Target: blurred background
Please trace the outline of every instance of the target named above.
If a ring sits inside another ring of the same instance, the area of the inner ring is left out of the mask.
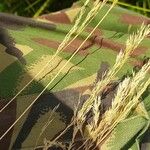
[[[66,8],[70,7],[73,3],[74,2],[78,0],[0,0],[0,12],[5,12],[12,13],[18,15],[30,17],[35,17],[40,15],[44,13],[47,13],[57,11]],[[120,6],[130,10],[135,11],[144,15],[150,17],[150,0],[119,0],[118,3]],[[111,2],[114,0],[108,0]]]

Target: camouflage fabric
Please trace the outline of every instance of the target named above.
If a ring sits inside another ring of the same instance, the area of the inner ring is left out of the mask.
[[[150,19],[116,6],[105,19],[89,40],[85,43],[77,54],[48,88],[38,99],[27,113],[26,112],[17,124],[9,131],[5,137],[0,140],[0,150],[17,150],[24,149],[29,150],[34,148],[37,138],[40,133],[42,128],[48,120],[53,109],[59,104],[60,104],[53,117],[53,120],[41,137],[38,143],[39,146],[43,144],[43,139],[46,138],[50,140],[56,137],[66,126],[70,122],[73,112],[81,94],[81,101],[87,98],[96,80],[101,78],[102,74],[108,67],[113,65],[117,54],[125,45],[125,41],[130,33],[138,28],[143,23],[148,24],[150,23]],[[0,109],[4,106],[37,74],[52,57],[61,42],[73,25],[74,20],[79,12],[82,2],[74,4],[72,8],[49,14],[42,16],[35,20],[27,18],[18,17],[0,13]],[[40,75],[36,77],[32,83],[22,92],[15,99],[4,111],[0,112],[0,136],[9,128],[22,113],[27,108],[50,81],[70,57],[72,53],[76,50],[98,21],[105,13],[108,9],[110,5],[106,5],[80,36],[76,39],[56,57]],[[110,150],[129,149],[136,150],[141,149],[146,150],[150,150],[150,133],[149,124],[150,120],[142,113],[142,106],[138,108],[141,115],[134,115],[119,124],[104,143],[102,146],[102,150]],[[148,36],[137,49],[133,53],[129,61],[119,73],[118,77],[122,78],[133,69],[138,69],[143,65],[150,55],[150,39]],[[114,87],[107,91],[103,103],[103,107],[104,111],[110,106],[111,100],[114,94]],[[150,100],[149,89],[143,94],[143,103],[149,115],[150,115]],[[67,134],[60,140],[70,140],[72,134]]]

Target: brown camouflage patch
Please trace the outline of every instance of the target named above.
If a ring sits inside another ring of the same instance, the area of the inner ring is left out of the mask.
[[[105,48],[111,49],[117,52],[120,52],[120,50],[125,49],[125,45],[121,44],[111,40],[102,38],[103,37],[96,37],[95,39],[95,43],[101,47],[101,46]],[[144,54],[147,50],[148,52],[148,47],[140,46],[139,47],[135,49],[131,55],[132,56],[134,57],[137,56]]]
[[[97,28],[93,33],[92,36],[97,36],[95,35],[99,36],[102,36],[103,34],[102,30],[101,30]],[[91,33],[94,28],[90,27],[87,27],[85,30],[89,33]]]
[[[59,12],[57,13],[53,13],[48,15],[44,15],[39,18],[45,19],[49,21],[57,23],[70,24],[71,22],[67,15],[63,12]]]
[[[138,70],[142,68],[142,67],[145,63],[144,64],[142,60],[137,60],[135,61],[131,61],[131,64],[135,67],[137,67],[134,69],[138,69]],[[147,72],[150,73],[150,70]]]
[[[57,49],[58,47],[61,43],[56,41],[51,40],[42,38],[33,38],[32,40],[42,45],[46,46],[50,48]],[[65,52],[73,52],[80,46],[83,41],[84,40],[79,39],[75,39],[71,44],[64,49]],[[81,55],[86,55],[90,53],[86,50],[86,49],[90,48],[94,43],[90,40],[89,39],[86,43],[85,41],[85,45],[84,43],[83,45],[80,49],[78,53]]]
[[[121,22],[125,24],[139,25],[140,25],[144,22],[146,24],[150,24],[150,19],[146,18],[142,16],[137,16],[133,15],[129,14],[131,15],[127,14],[122,14],[121,18],[120,19]]]

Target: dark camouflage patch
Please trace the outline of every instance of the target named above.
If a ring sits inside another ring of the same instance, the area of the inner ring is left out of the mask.
[[[0,27],[11,28],[17,30],[19,27],[21,27],[19,28],[28,26],[42,28],[48,30],[55,30],[56,28],[57,27],[53,24],[41,22],[28,18],[20,17],[21,16],[16,16],[9,14],[4,13],[0,13]]]
[[[24,64],[26,63],[25,59],[23,58],[23,54],[20,50],[15,47],[15,43],[14,38],[13,40],[11,36],[10,38],[10,36],[6,29],[5,29],[1,27],[0,28],[0,38],[1,36],[0,40],[0,44],[4,45],[6,48],[5,52],[17,58],[18,58],[19,61]]]
[[[10,108],[3,112],[0,112],[0,135],[2,135],[12,124],[16,119],[16,101],[15,101],[8,107]],[[0,139],[0,149],[4,149],[7,150],[9,147],[11,141],[11,137],[13,132],[13,128],[1,141]],[[7,104],[8,101],[0,100],[0,109]]]

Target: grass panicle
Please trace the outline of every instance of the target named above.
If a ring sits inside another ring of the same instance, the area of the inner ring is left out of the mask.
[[[97,83],[95,87],[94,89],[93,87],[92,93],[89,99],[84,103],[82,108],[79,112],[79,117],[78,115],[79,120],[84,121],[84,119],[86,115],[91,109],[92,106],[96,96],[101,92],[102,92],[105,87],[115,79],[118,72],[120,71],[124,64],[125,64],[132,53],[138,46],[145,37],[147,37],[150,32],[150,27],[149,25],[147,26],[143,24],[142,25],[138,31],[129,36],[129,38],[127,40],[125,50],[120,52],[116,59],[116,61],[114,65],[113,66],[104,77],[104,78]]]

